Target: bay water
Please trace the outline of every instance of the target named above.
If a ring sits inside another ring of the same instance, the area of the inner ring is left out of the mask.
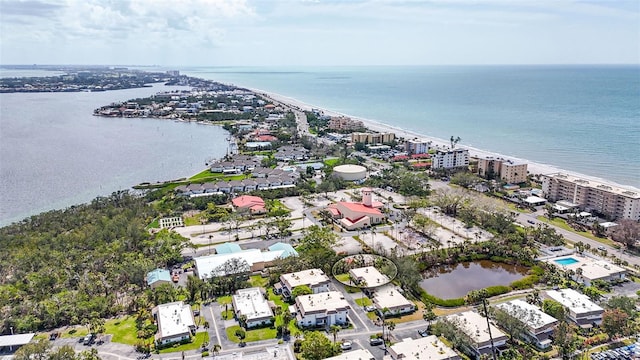
[[[148,118],[109,118],[92,116],[94,109],[113,102],[149,96],[158,92],[179,88],[155,84],[152,88],[131,89],[105,92],[48,93],[22,93],[0,94],[0,226],[46,210],[57,209],[89,201],[97,196],[108,195],[117,190],[125,189],[142,182],[153,182],[190,176],[206,168],[205,163],[208,158],[224,156],[227,149],[225,139],[227,132],[220,127]]]

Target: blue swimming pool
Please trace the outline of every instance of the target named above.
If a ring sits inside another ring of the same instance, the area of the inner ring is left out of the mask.
[[[569,258],[555,259],[554,261],[559,264],[564,266],[574,264],[579,262],[579,261],[571,257],[567,257]]]

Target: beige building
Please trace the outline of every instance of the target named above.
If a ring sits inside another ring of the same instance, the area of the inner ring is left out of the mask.
[[[389,347],[389,354],[393,360],[426,360],[457,360],[461,359],[459,355],[441,341],[434,334],[426,337],[417,339],[407,338]]]
[[[579,326],[586,328],[590,328],[593,324],[600,325],[602,321],[602,317],[604,309],[590,300],[587,296],[572,289],[562,289],[558,290],[549,290],[543,293],[543,297],[545,298],[554,300],[561,304],[568,312],[568,318]]]
[[[381,273],[373,266],[369,266],[367,267],[357,268],[349,270],[349,275],[356,285],[356,286],[368,288],[372,287],[381,286],[386,284],[390,282],[390,279],[385,275]]]
[[[364,128],[363,122],[358,120],[354,120],[348,117],[338,116],[340,117],[333,117],[329,120],[328,125],[329,129],[336,130],[358,130]]]
[[[240,289],[233,295],[232,300],[233,307],[237,318],[239,319],[243,316],[247,328],[271,324],[275,318],[270,305],[266,299],[264,294],[264,290],[255,286],[254,288]]]
[[[512,184],[522,183],[527,181],[528,167],[526,163],[517,161],[502,159],[504,158],[495,158],[491,156],[487,156],[478,158],[478,169],[477,174],[483,177],[499,179],[504,182]]]
[[[156,344],[161,345],[177,342],[188,339],[195,334],[196,327],[190,305],[179,301],[177,302],[167,303],[156,306],[152,310],[152,314],[156,322],[158,330],[155,336],[155,340]]]
[[[629,189],[592,180],[589,180],[566,174],[556,173],[557,174],[543,175],[542,180],[542,189],[547,199],[551,201],[565,200],[577,204],[584,210],[597,212],[615,219],[625,219],[640,220],[640,190],[634,189]]]
[[[354,143],[374,144],[387,143],[392,143],[395,139],[395,133],[375,133],[361,132],[351,133],[351,141]]]

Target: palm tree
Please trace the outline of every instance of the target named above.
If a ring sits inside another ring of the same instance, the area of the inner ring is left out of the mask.
[[[340,326],[335,325],[331,325],[329,330],[333,336],[333,339],[334,345],[337,341],[337,333],[341,330]]]

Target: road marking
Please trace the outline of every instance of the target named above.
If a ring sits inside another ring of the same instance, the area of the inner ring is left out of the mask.
[[[223,350],[223,346],[222,345],[220,336],[217,325],[216,321],[215,316],[212,309],[214,305],[210,305],[209,308],[210,313],[212,318],[213,323],[215,332],[216,334],[218,345],[220,346],[220,350]]]

